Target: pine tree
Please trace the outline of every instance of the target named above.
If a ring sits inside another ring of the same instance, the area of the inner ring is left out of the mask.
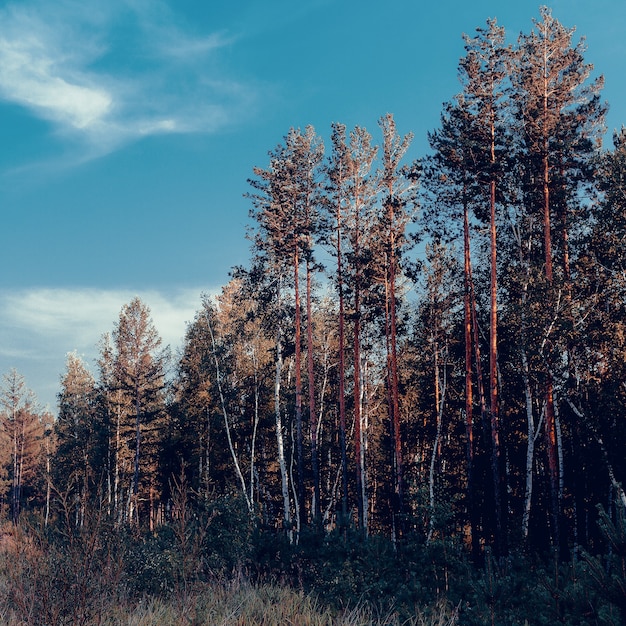
[[[488,20],[486,28],[478,28],[475,37],[464,36],[466,53],[459,63],[459,75],[463,89],[454,102],[447,105],[442,116],[441,129],[430,135],[430,144],[436,151],[431,163],[428,180],[435,197],[438,215],[434,216],[438,225],[450,217],[462,222],[465,295],[464,299],[465,385],[465,421],[466,425],[469,491],[474,558],[478,555],[474,470],[475,444],[474,440],[472,358],[475,363],[476,384],[483,428],[489,430],[493,501],[494,532],[497,553],[506,553],[506,534],[503,498],[504,488],[504,471],[502,463],[498,385],[498,216],[497,211],[504,197],[504,176],[506,165],[508,113],[507,109],[506,88],[511,65],[511,49],[504,45],[504,29],[493,20]],[[489,304],[489,330],[488,353],[489,358],[488,395],[484,388],[478,326],[477,300],[472,269],[472,250],[481,246],[471,246],[471,226],[485,222],[488,228]],[[436,236],[457,236],[447,223],[443,231],[435,226]]]
[[[482,423],[486,418],[486,401],[483,388],[480,359],[476,359],[476,367],[474,367],[474,353],[479,343],[474,341],[476,326],[476,296],[472,268],[471,224],[475,219],[470,214],[477,191],[478,179],[475,174],[476,150],[471,132],[472,116],[465,104],[465,99],[459,96],[456,102],[446,104],[442,113],[440,128],[429,134],[429,142],[434,154],[426,161],[425,174],[425,187],[423,195],[425,230],[436,241],[453,241],[461,236],[463,243],[463,312],[464,366],[465,371],[463,420],[465,425],[467,470],[467,505],[469,516],[473,559],[477,561],[480,553],[479,512],[476,479],[476,438],[474,418],[474,380],[476,376]],[[459,218],[462,219],[462,234],[459,236]]]
[[[498,26],[495,20],[488,20],[486,29],[479,28],[475,38],[465,37],[466,56],[461,60],[460,69],[464,90],[461,97],[471,117],[471,130],[476,162],[474,168],[480,187],[477,191],[487,202],[486,220],[489,225],[490,286],[489,291],[489,413],[490,422],[492,467],[496,528],[496,546],[499,554],[506,553],[506,532],[503,499],[505,491],[501,449],[498,386],[498,320],[497,205],[503,196],[502,185],[504,166],[504,154],[507,148],[504,126],[506,120],[505,93],[504,86],[511,68],[511,51],[504,46],[504,29]]]
[[[294,364],[295,390],[294,414],[297,476],[295,501],[298,526],[306,521],[306,504],[304,496],[304,463],[302,393],[302,317],[300,275],[301,265],[305,261],[307,274],[306,283],[307,310],[311,309],[311,273],[313,269],[313,246],[316,229],[319,181],[317,173],[323,157],[323,145],[310,125],[303,134],[299,130],[291,129],[283,143],[270,153],[270,169],[254,168],[256,178],[249,180],[255,192],[249,195],[254,205],[253,215],[259,226],[254,245],[281,275],[281,283],[286,283],[289,279],[293,288]],[[309,414],[315,420],[314,391],[311,387]],[[312,361],[308,361],[309,385],[314,388],[314,383],[311,379]],[[309,359],[312,359],[311,339],[308,331]],[[317,451],[313,445],[316,465]]]
[[[564,476],[562,431],[559,410],[560,382],[555,380],[556,370],[568,350],[566,334],[557,332],[571,313],[571,287],[570,234],[575,226],[574,219],[582,217],[579,191],[591,180],[589,164],[597,145],[605,109],[599,100],[602,78],[590,81],[592,66],[584,62],[584,42],[572,46],[573,29],[567,29],[554,18],[548,8],[543,7],[531,33],[520,37],[518,66],[512,76],[513,87],[512,100],[518,125],[516,131],[521,178],[525,183],[522,191],[525,210],[542,228],[531,242],[531,256],[536,248],[543,250],[541,274],[535,273],[539,259],[535,255],[533,272],[542,287],[543,310],[547,314],[542,323],[539,356],[544,368],[542,396],[545,414],[545,430],[550,488],[552,533],[554,545],[562,545],[561,522]]]
[[[365,128],[355,127],[350,133],[348,148],[349,178],[348,183],[347,242],[345,276],[349,288],[348,297],[349,314],[352,324],[352,394],[354,433],[354,460],[356,472],[356,496],[359,526],[367,534],[368,530],[367,509],[368,496],[364,439],[363,404],[364,395],[363,348],[366,325],[373,320],[367,301],[372,292],[374,276],[373,266],[374,236],[376,223],[375,212],[376,177],[373,169],[378,147],[372,145],[372,137]]]
[[[341,469],[342,485],[341,507],[342,519],[346,520],[348,511],[348,478],[347,461],[346,394],[345,388],[346,378],[346,327],[344,263],[345,231],[344,221],[349,195],[348,182],[350,178],[350,166],[345,124],[334,124],[332,128],[332,150],[326,170],[327,178],[327,207],[329,215],[326,225],[328,233],[326,241],[336,257],[336,265],[334,280],[338,301],[338,402],[341,456]]]
[[[402,516],[404,484],[402,450],[402,437],[400,429],[399,385],[398,366],[398,314],[401,296],[399,282],[402,265],[402,255],[409,241],[406,230],[414,211],[419,171],[416,164],[406,167],[401,166],[401,162],[413,138],[411,133],[402,137],[397,134],[396,125],[392,115],[388,114],[379,120],[383,136],[382,149],[381,188],[383,213],[381,223],[382,238],[385,248],[378,253],[383,257],[385,302],[384,306],[387,365],[388,409],[393,441],[394,493],[395,502],[392,509],[396,515]]]

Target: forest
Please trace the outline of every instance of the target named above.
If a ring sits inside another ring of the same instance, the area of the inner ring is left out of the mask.
[[[626,284],[626,129],[617,130],[607,148],[602,78],[585,59],[585,45],[544,6],[530,31],[508,44],[504,28],[492,19],[464,39],[465,53],[458,64],[459,92],[442,107],[439,125],[428,134],[429,152],[413,162],[408,160],[413,134],[400,132],[392,114],[381,115],[375,132],[334,122],[325,141],[312,126],[289,129],[248,180],[250,261],[233,269],[219,296],[205,295],[176,355],[163,345],[147,304],[135,297],[101,337],[95,372],[74,352],[68,355],[55,415],[41,412],[23,377],[15,369],[5,375],[0,393],[0,584],[8,624],[104,624],[112,606],[148,598],[179,602],[177,623],[626,624]],[[316,598],[307,616],[211,618],[199,602],[203,590],[235,581],[260,593],[289,589],[301,600]]]

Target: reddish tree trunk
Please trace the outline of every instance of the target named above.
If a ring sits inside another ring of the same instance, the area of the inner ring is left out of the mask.
[[[338,348],[339,356],[339,363],[338,380],[340,431],[341,457],[342,481],[342,513],[344,520],[347,515],[347,499],[348,495],[347,478],[346,421],[345,398],[345,309],[343,283],[342,251],[341,244],[341,225],[340,208],[338,205],[337,214],[337,275],[339,298],[339,344]]]
[[[401,514],[403,507],[403,470],[401,440],[399,410],[399,384],[397,362],[397,317],[396,294],[396,271],[395,238],[392,229],[390,233],[389,270],[389,342],[390,346],[389,357],[389,368],[390,384],[391,414],[393,426],[395,465],[396,470],[395,483],[395,493],[397,500],[397,512]],[[393,225],[393,203],[389,202],[390,224]]]
[[[496,543],[500,557],[505,553],[504,540],[502,496],[501,484],[502,480],[499,433],[497,346],[497,241],[496,214],[496,183],[493,178],[490,182],[490,311],[489,367],[490,371],[490,425],[492,445],[492,468],[496,530]],[[492,160],[495,159],[492,143]]]
[[[474,454],[473,409],[472,360],[472,329],[471,296],[472,290],[471,275],[470,235],[469,230],[468,207],[464,203],[464,328],[465,350],[465,421],[467,444],[467,491],[473,561],[478,561],[480,550],[478,531],[477,506],[474,479]]]

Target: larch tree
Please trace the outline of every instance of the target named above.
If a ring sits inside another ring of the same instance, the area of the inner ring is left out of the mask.
[[[25,497],[34,497],[34,493],[27,494],[29,487],[32,492],[36,486],[37,477],[44,463],[44,425],[36,411],[34,394],[26,386],[24,379],[14,368],[4,375],[4,383],[0,392],[0,405],[2,409],[0,416],[0,430],[2,443],[8,453],[4,454],[6,464],[3,469],[9,486],[9,495],[8,500],[12,522],[18,524]]]
[[[115,380],[127,402],[123,422],[125,429],[125,443],[132,457],[129,475],[127,519],[132,523],[139,524],[139,501],[149,501],[149,524],[153,527],[156,511],[158,467],[157,445],[161,437],[162,420],[164,416],[164,406],[165,370],[168,352],[161,348],[162,341],[153,323],[148,306],[136,296],[131,302],[123,306],[113,332],[115,351]]]
[[[204,294],[201,308],[188,326],[182,355],[179,363],[176,381],[176,407],[172,429],[172,454],[184,463],[190,481],[206,501],[217,486],[220,491],[228,491],[234,479],[240,493],[247,499],[248,492],[242,471],[239,456],[236,452],[236,427],[232,415],[238,411],[233,408],[233,400],[239,392],[232,371],[233,366],[228,344],[224,339],[216,304],[210,296]]]
[[[472,117],[464,103],[465,99],[459,96],[456,102],[445,104],[439,128],[429,134],[429,143],[434,153],[426,161],[424,175],[424,191],[422,195],[425,228],[434,241],[454,241],[461,236],[463,245],[463,318],[464,362],[464,398],[463,419],[466,437],[467,481],[467,497],[473,558],[478,561],[480,551],[479,518],[479,507],[475,471],[476,441],[474,411],[474,378],[477,382],[482,423],[486,418],[486,401],[482,384],[482,371],[479,358],[474,368],[474,333],[476,313],[476,296],[472,268],[471,225],[476,221],[471,210],[475,202],[477,179],[475,175],[476,150],[470,130]],[[462,221],[462,229],[459,235],[458,221]]]
[[[456,299],[455,286],[455,260],[448,249],[440,243],[435,243],[426,247],[425,281],[424,308],[424,325],[428,332],[427,342],[429,357],[432,361],[432,383],[434,400],[432,410],[434,415],[435,431],[430,458],[428,478],[429,508],[429,526],[426,541],[431,542],[437,524],[436,495],[436,476],[441,474],[438,460],[441,456],[442,438],[449,389],[448,372],[450,368],[452,335]]]
[[[104,333],[98,345],[99,351],[97,362],[98,375],[96,382],[97,408],[99,415],[99,421],[102,425],[103,435],[107,444],[106,458],[104,462],[106,489],[107,512],[117,522],[121,522],[125,512],[121,500],[121,486],[120,482],[124,455],[122,448],[122,419],[125,404],[121,388],[116,382],[114,347],[112,343],[110,333]]]
[[[263,336],[269,343],[268,351],[273,358],[273,369],[268,368],[268,374],[272,371],[272,397],[268,410],[273,411],[276,460],[278,465],[280,484],[280,496],[282,503],[282,527],[290,541],[294,542],[294,517],[290,487],[293,483],[288,462],[289,448],[286,439],[287,428],[285,422],[287,415],[284,399],[285,363],[286,344],[289,336],[286,328],[290,315],[285,300],[285,268],[282,260],[273,254],[271,247],[267,246],[261,228],[253,235],[255,257],[250,269],[237,268],[236,278],[242,281],[242,291],[252,302],[260,323]],[[264,194],[254,196],[253,201],[257,207],[264,206]],[[259,181],[254,181],[255,188],[260,189],[266,186]]]
[[[306,354],[308,393],[309,438],[311,451],[311,465],[313,477],[313,498],[311,504],[311,515],[315,523],[319,523],[321,510],[319,461],[317,435],[318,430],[316,406],[316,393],[314,357],[313,284],[314,275],[318,268],[314,254],[315,245],[320,234],[320,212],[322,189],[321,176],[324,145],[311,126],[307,126],[304,134],[299,137],[294,150],[294,159],[298,165],[296,178],[300,191],[300,210],[302,214],[302,248],[305,265],[306,305]]]
[[[222,385],[222,373],[219,360],[217,353],[217,346],[212,322],[210,318],[208,320],[208,327],[211,338],[211,344],[213,352],[213,358],[215,366],[215,378],[218,389],[224,422],[225,430],[227,436],[228,444],[236,471],[238,477],[241,484],[243,494],[246,500],[250,513],[252,510],[251,500],[248,496],[245,480],[234,448],[228,411],[226,407],[226,401],[224,397],[224,391]]]
[[[347,427],[347,402],[351,382],[354,431],[354,455],[356,486],[356,499],[359,528],[368,535],[368,497],[363,416],[364,389],[362,366],[362,335],[364,322],[367,318],[363,300],[372,287],[372,245],[375,222],[376,174],[374,170],[378,147],[372,144],[372,137],[365,128],[356,126],[348,135],[344,124],[334,124],[332,130],[332,151],[327,166],[327,202],[328,216],[325,240],[335,259],[335,266],[332,275],[338,300],[338,399],[342,470],[342,517],[345,523],[348,510]],[[347,349],[351,342],[352,346],[351,355]],[[349,381],[350,363],[352,367],[352,375]]]
[[[203,499],[208,499],[213,489],[212,458],[216,426],[214,416],[216,409],[216,400],[212,391],[212,384],[214,369],[211,362],[211,344],[205,316],[200,310],[188,325],[185,333],[181,355],[178,362],[174,385],[174,404],[172,408],[172,414],[169,446],[172,459],[184,463],[189,483]],[[181,470],[178,466],[175,471],[179,474]]]
[[[262,483],[262,479],[267,473],[267,464],[257,460],[259,449],[265,451],[268,439],[264,418],[271,409],[267,390],[271,387],[272,373],[271,352],[273,347],[263,328],[262,312],[258,300],[252,296],[241,278],[233,278],[222,290],[221,294],[216,298],[217,306],[217,319],[223,344],[228,348],[232,382],[237,400],[232,412],[241,416],[243,422],[242,429],[246,433],[247,439],[240,447],[249,451],[248,490],[250,503],[256,501],[262,504],[263,494],[267,492],[267,485]]]
[[[82,359],[73,351],[67,355],[65,374],[61,377],[61,391],[58,396],[59,404],[58,416],[54,426],[57,444],[54,473],[55,487],[66,497],[74,493],[76,525],[83,525],[89,500],[95,486],[105,477],[100,475],[100,468],[106,467],[104,461],[108,443],[105,438],[102,442],[103,433],[97,421],[96,386],[95,381]]]

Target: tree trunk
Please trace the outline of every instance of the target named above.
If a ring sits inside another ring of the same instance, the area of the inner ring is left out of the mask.
[[[342,495],[341,494],[342,510],[342,514],[344,521],[347,516],[348,485],[347,462],[346,418],[345,397],[345,309],[343,285],[341,249],[341,238],[339,226],[338,225],[337,240],[337,274],[339,297],[339,339],[338,354],[339,352],[338,381],[340,432],[341,459]]]
[[[497,239],[496,216],[496,183],[493,177],[490,183],[490,329],[489,352],[490,386],[490,422],[492,450],[492,467],[496,529],[496,543],[499,556],[504,556],[506,552],[505,543],[505,531],[503,527],[502,484],[501,457],[499,433],[497,342]],[[492,141],[492,164],[495,159],[494,146]]]
[[[319,466],[317,443],[317,419],[315,397],[315,385],[313,351],[312,291],[311,278],[312,273],[310,260],[307,257],[306,268],[306,299],[307,321],[307,362],[309,397],[309,422],[311,446],[311,459],[313,478],[313,489],[312,518],[315,526],[318,527],[320,520],[320,489]]]
[[[537,425],[535,425],[533,406],[533,396],[530,383],[530,375],[527,356],[524,346],[521,351],[522,367],[522,374],[524,386],[527,426],[527,443],[525,473],[525,488],[524,505],[522,521],[522,535],[525,540],[528,538],[530,514],[532,505],[534,456],[536,440],[540,432],[541,422],[545,413],[542,414]]]
[[[277,330],[276,347],[275,380],[274,391],[275,422],[277,442],[278,457],[281,479],[281,488],[283,503],[284,527],[291,543],[293,543],[293,533],[291,517],[291,511],[287,468],[285,459],[281,410],[280,398],[283,362],[282,351],[282,341],[280,328]]]
[[[205,493],[208,499],[210,491],[210,454],[211,432],[210,413],[210,409],[207,405],[205,424],[206,428],[204,452],[204,460],[203,473]]]
[[[141,437],[140,422],[141,410],[139,389],[136,386],[135,391],[135,447],[134,468],[132,486],[133,511],[136,525],[138,526],[139,522],[138,500],[139,486],[139,472],[140,450]]]
[[[477,505],[475,490],[474,462],[473,401],[472,366],[472,330],[471,297],[472,290],[471,279],[471,263],[468,206],[464,200],[464,328],[465,358],[465,416],[467,467],[467,493],[473,561],[477,563],[480,552],[480,545],[478,533]]]
[[[13,426],[14,430],[13,437],[13,470],[11,496],[11,506],[12,520],[14,525],[17,525],[19,520],[19,504],[20,500],[19,493],[20,480],[19,475],[19,470],[20,466],[19,459],[19,442],[17,426],[16,422],[17,418],[17,414],[14,410],[13,417]]]
[[[399,402],[399,382],[397,364],[397,315],[396,292],[396,249],[395,238],[392,229],[390,240],[389,281],[389,321],[390,359],[391,409],[393,422],[395,463],[396,471],[395,490],[397,501],[397,513],[402,516],[403,510],[403,466],[400,425]],[[390,208],[390,224],[393,224],[394,217],[392,208]]]
[[[553,380],[549,368],[546,374],[546,379],[544,397],[546,406],[545,423],[545,428],[551,496],[551,513],[553,528],[553,538],[554,546],[560,546],[560,530],[559,525],[560,505],[558,482],[557,438],[556,433]],[[549,287],[552,287],[553,277],[553,271],[551,245],[551,230],[549,174],[548,142],[546,137],[544,142],[542,162],[543,172],[543,217],[544,239],[545,269],[545,277]],[[547,84],[544,96],[544,117],[548,117]]]
[[[361,496],[363,489],[361,467],[361,442],[362,438],[361,431],[361,373],[360,369],[361,361],[360,314],[360,289],[358,285],[359,277],[355,282],[355,292],[354,297],[355,315],[353,331],[354,335],[353,358],[353,387],[354,421],[355,461],[356,469],[356,486],[357,500],[358,520],[359,528],[363,530],[364,519],[363,502]]]
[[[369,533],[369,512],[368,483],[366,461],[366,455],[368,448],[369,414],[367,375],[368,366],[365,358],[361,368],[361,405],[360,412],[362,425],[361,430],[361,451],[359,461],[361,465],[361,491],[360,496],[362,504],[363,516],[363,532],[366,537]]]
[[[259,392],[258,369],[256,346],[254,346],[252,350],[252,355],[254,374],[254,416],[252,437],[251,446],[250,473],[250,485],[249,500],[251,504],[254,503],[254,494],[255,472],[256,468],[255,464],[256,460],[256,439],[259,421]]]
[[[120,459],[119,459],[121,444],[121,407],[118,401],[117,410],[115,444],[115,457],[114,480],[114,488],[113,492],[114,500],[114,516],[117,523],[121,522],[120,489]]]
[[[213,356],[216,376],[216,380],[223,416],[225,429],[229,448],[237,476],[241,485],[242,492],[246,501],[249,513],[252,515],[253,510],[251,501],[249,497],[245,481],[233,444],[230,425],[224,396],[221,381],[221,372],[218,359],[214,334],[209,314],[207,317],[207,323],[211,339]]]
[[[476,372],[476,385],[480,409],[481,423],[485,439],[485,441],[490,441],[490,428],[483,376],[481,350],[476,307],[476,296],[473,285],[473,277],[470,265],[469,281],[470,287],[470,303],[474,348],[474,356]],[[495,527],[497,521],[491,518]],[[495,510],[489,512],[495,515]]]
[[[439,348],[436,335],[437,330],[433,327],[434,373],[435,401],[436,427],[436,434],[434,439],[429,471],[429,494],[430,516],[429,529],[427,537],[427,543],[430,543],[434,530],[436,518],[435,507],[435,468],[441,440],[443,413],[447,383],[447,375],[445,361],[443,365],[443,377],[440,373],[439,354]]]
[[[299,252],[297,243],[294,250],[293,263],[294,295],[295,299],[295,318],[294,322],[295,332],[295,413],[296,435],[296,459],[297,469],[296,508],[299,513],[299,520],[300,525],[303,523],[306,512],[306,508],[304,500],[303,442],[302,425],[302,373],[301,369],[302,365],[301,352],[301,310],[299,280]]]
[[[548,463],[550,482],[551,506],[552,529],[553,535],[553,544],[555,547],[560,545],[560,529],[559,524],[560,510],[559,501],[558,478],[557,443],[556,433],[552,379],[549,372],[545,390],[545,431],[547,446]]]

